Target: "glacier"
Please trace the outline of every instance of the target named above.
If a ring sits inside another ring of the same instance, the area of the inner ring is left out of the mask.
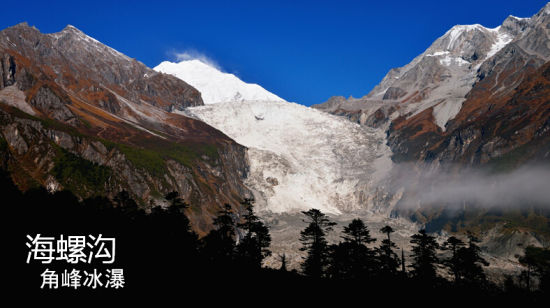
[[[220,130],[239,143],[247,147],[250,166],[250,173],[245,183],[255,194],[258,211],[266,210],[275,213],[292,212],[316,208],[328,213],[337,214],[362,209],[375,209],[377,205],[372,196],[383,182],[392,165],[390,148],[386,145],[385,136],[381,130],[361,126],[344,119],[294,103],[275,101],[240,101],[195,107],[176,112],[199,119]]]

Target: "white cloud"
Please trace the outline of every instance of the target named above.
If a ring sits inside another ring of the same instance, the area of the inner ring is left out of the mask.
[[[520,207],[524,205],[550,208],[550,167],[542,165],[526,165],[515,170],[503,173],[493,173],[467,168],[458,173],[420,169],[415,170],[415,166],[410,164],[402,164],[393,169],[396,189],[404,187],[408,194],[400,202],[401,206],[409,207],[441,205],[462,206],[466,203],[486,207]]]
[[[223,71],[220,65],[215,60],[201,52],[194,49],[189,49],[182,51],[174,51],[170,52],[170,56],[177,62],[193,60],[198,60],[215,68],[218,70]]]

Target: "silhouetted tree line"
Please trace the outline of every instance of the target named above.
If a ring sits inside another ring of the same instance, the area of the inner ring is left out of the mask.
[[[529,247],[520,261],[526,265],[527,271],[520,277],[508,277],[504,288],[490,284],[482,268],[489,264],[481,256],[477,238],[470,233],[466,242],[453,236],[440,246],[433,236],[421,230],[411,238],[412,252],[407,261],[392,239],[393,228],[386,226],[379,231],[385,235],[378,246],[366,224],[360,219],[355,219],[343,229],[340,243],[330,244],[326,238],[335,225],[326,214],[314,209],[304,212],[306,225],[299,238],[306,256],[301,264],[301,271],[290,270],[286,255],[280,255],[281,266],[278,270],[263,266],[264,259],[271,255],[269,228],[255,215],[252,200],[246,198],[242,203],[245,213],[239,213],[228,204],[214,217],[212,231],[201,238],[192,230],[185,211],[190,206],[175,192],[167,194],[163,206],[155,205],[148,214],[124,190],[111,200],[104,197],[96,197],[80,200],[68,191],[49,193],[41,188],[21,193],[5,172],[0,172],[0,185],[4,202],[3,224],[6,228],[9,274],[12,288],[26,286],[28,292],[42,295],[53,293],[79,297],[84,294],[112,296],[114,291],[82,290],[40,291],[39,286],[44,265],[38,263],[24,264],[28,250],[25,244],[27,235],[41,234],[45,236],[74,235],[102,235],[117,238],[116,263],[107,268],[124,268],[127,285],[115,294],[124,295],[147,294],[152,295],[213,296],[209,301],[227,300],[236,297],[242,302],[254,298],[303,298],[310,302],[322,302],[330,295],[343,295],[346,299],[370,296],[386,296],[389,302],[422,299],[428,303],[450,298],[466,301],[464,294],[493,301],[520,299],[526,301],[539,301],[549,293],[549,249]],[[72,269],[67,263],[56,263],[46,266],[50,269]],[[82,269],[102,268],[101,264],[78,266]],[[438,250],[447,252],[448,257],[438,257]],[[441,276],[446,272],[447,280]]]
[[[488,300],[498,299],[507,302],[521,298],[541,302],[550,295],[550,249],[529,246],[525,249],[523,257],[519,258],[519,262],[527,268],[519,277],[508,276],[504,287],[495,285],[487,279],[483,267],[490,265],[481,255],[478,238],[472,233],[468,232],[466,242],[454,236],[449,237],[441,246],[434,237],[422,229],[411,236],[412,252],[407,261],[401,247],[401,258],[396,254],[397,246],[391,239],[391,234],[395,231],[388,225],[378,230],[385,235],[379,246],[368,245],[377,241],[371,237],[369,229],[361,219],[354,219],[342,231],[342,241],[329,246],[326,237],[336,223],[330,221],[329,217],[317,209],[301,212],[307,217],[304,221],[309,224],[301,233],[302,250],[308,253],[301,265],[303,274],[307,277],[361,283],[368,287],[406,290],[406,294],[429,294],[426,298],[451,298],[459,302],[466,299],[456,296],[462,294]],[[446,257],[440,257],[437,251],[448,252]],[[532,286],[536,281],[537,287]]]

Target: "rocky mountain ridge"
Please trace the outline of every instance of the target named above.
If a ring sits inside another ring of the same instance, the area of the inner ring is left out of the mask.
[[[315,108],[346,117],[353,121],[368,126],[379,127],[386,130],[395,161],[418,161],[443,163],[466,162],[470,164],[485,163],[503,156],[528,144],[534,144],[537,149],[527,158],[548,159],[547,127],[548,123],[548,99],[544,95],[544,64],[550,60],[549,3],[536,14],[530,18],[518,18],[510,15],[498,28],[489,29],[479,25],[455,26],[437,40],[424,52],[404,67],[391,70],[381,82],[364,98],[347,100],[342,97],[335,97]],[[503,104],[516,105],[519,98],[532,96],[539,97],[537,106],[530,106],[521,112],[516,108],[494,108]],[[501,121],[507,118],[523,118],[519,123],[507,123],[516,129],[510,133],[522,135],[514,139],[502,130],[507,130]],[[528,87],[529,80],[543,82]],[[471,132],[474,121],[478,127],[477,132]],[[491,125],[497,130],[486,129]],[[479,130],[480,126],[486,127],[483,131]]]

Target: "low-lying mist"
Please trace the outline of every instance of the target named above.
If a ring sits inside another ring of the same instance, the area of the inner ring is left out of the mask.
[[[392,176],[392,189],[396,192],[404,189],[405,194],[399,204],[400,208],[416,208],[426,206],[462,206],[466,204],[482,207],[520,207],[527,206],[542,207],[550,210],[550,165],[527,165],[511,171],[498,173],[477,169],[461,169],[451,166],[436,169],[420,168],[411,164],[400,164],[394,168]]]

